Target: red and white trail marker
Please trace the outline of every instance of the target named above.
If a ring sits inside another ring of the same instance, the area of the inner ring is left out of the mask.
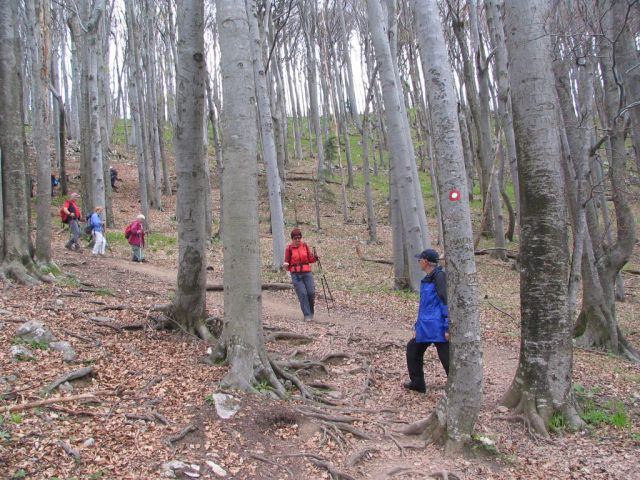
[[[450,201],[456,201],[460,200],[461,196],[459,190],[455,189],[454,189],[449,192],[449,197]]]

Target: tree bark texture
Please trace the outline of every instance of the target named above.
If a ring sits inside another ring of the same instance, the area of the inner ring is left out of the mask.
[[[203,136],[204,132],[203,128],[205,101],[205,83],[206,71],[204,41],[204,9],[203,0],[181,0],[177,2],[178,56],[177,101],[177,122],[175,134],[176,151],[177,205],[179,256],[178,278],[176,291],[172,306],[172,317],[189,332],[196,333],[200,331],[205,317],[206,299],[205,204],[205,157]]]
[[[275,377],[267,357],[262,334],[261,269],[259,237],[258,200],[256,99],[248,20],[244,2],[233,0],[217,0],[217,20],[221,59],[222,90],[224,101],[222,116],[223,143],[225,164],[222,183],[223,193],[224,299],[224,327],[214,355],[229,362],[230,370],[221,382],[223,386],[244,390],[255,391],[252,385],[261,379],[267,379],[273,384],[280,395],[284,395],[284,388]]]
[[[521,338],[520,358],[514,381],[503,399],[504,404],[527,417],[539,434],[547,435],[547,424],[555,412],[563,412],[570,423],[576,425],[580,423],[571,401],[572,351],[571,331],[572,327],[567,310],[567,267],[569,263],[567,243],[566,214],[560,165],[561,152],[558,131],[558,113],[551,66],[551,44],[549,36],[545,34],[545,23],[550,7],[548,0],[512,0],[506,5],[507,45],[510,60],[509,71],[512,82],[513,110],[520,182],[521,216]]]
[[[449,67],[447,50],[435,0],[415,0],[422,65],[424,73],[432,126],[434,154],[437,169],[438,193],[441,203],[444,245],[445,249],[450,327],[450,352],[451,364],[447,386],[445,415],[440,419],[445,421],[440,427],[445,429],[443,436],[448,451],[455,452],[470,440],[482,401],[482,355],[480,339],[479,308],[479,285],[474,256],[473,234],[462,143],[459,127],[453,75]],[[457,190],[458,196],[453,200],[449,194]],[[433,414],[433,421],[439,423],[437,414]]]

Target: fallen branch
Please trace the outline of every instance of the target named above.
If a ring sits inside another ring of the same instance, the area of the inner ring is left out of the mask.
[[[101,344],[100,340],[97,340],[83,336],[79,334],[73,332],[65,328],[61,328],[62,331],[66,334],[70,336],[78,339],[87,343],[92,343],[97,347],[101,345]]]
[[[266,337],[265,340],[266,342],[278,340],[303,340],[308,343],[314,342],[313,338],[305,335],[292,332],[280,331],[276,331]]]
[[[57,445],[61,447],[67,454],[74,458],[74,460],[79,461],[81,457],[79,452],[71,447],[67,442],[62,440],[58,440]]]
[[[198,427],[192,424],[190,424],[184,428],[178,433],[175,435],[169,436],[165,441],[165,443],[172,447],[174,442],[175,443],[182,439],[190,433],[198,430]]]
[[[282,368],[297,369],[295,370],[311,369],[317,367],[321,369],[324,373],[328,373],[328,369],[323,363],[310,360],[287,360],[289,361],[277,362],[280,367]]]
[[[289,290],[293,288],[292,284],[279,282],[270,283],[262,284],[262,290],[273,291]],[[207,284],[206,289],[208,291],[223,291],[224,287],[222,284]]]
[[[505,249],[506,248],[489,248],[481,250],[476,250],[474,251],[474,255],[483,256],[481,255],[486,255],[498,250],[503,251],[505,251],[505,256],[506,254],[507,258],[513,259],[517,259],[518,257],[518,252]]]
[[[59,397],[42,400],[9,406],[4,408],[2,411],[4,413],[25,410],[39,407],[55,403],[61,403],[65,402],[85,400],[92,401],[98,401],[98,398],[92,394],[82,394],[80,395],[71,396],[65,397]]]
[[[92,374],[94,370],[92,366],[88,366],[90,367],[85,367],[78,370],[73,371],[62,376],[58,378],[51,383],[43,390],[43,394],[46,395],[48,394],[60,385],[68,381],[73,380],[87,376]]]
[[[363,256],[365,255],[361,252],[359,244],[355,246],[356,252],[360,260],[365,261],[376,263],[379,263],[389,265],[394,265],[393,261],[384,259],[377,259],[369,257]]]

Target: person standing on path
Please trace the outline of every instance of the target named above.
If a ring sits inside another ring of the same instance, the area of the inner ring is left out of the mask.
[[[106,249],[106,241],[104,227],[104,223],[101,217],[102,210],[104,210],[102,206],[97,206],[89,219],[89,223],[94,237],[94,246],[92,251],[92,255],[99,255],[104,256]]]
[[[80,236],[79,220],[81,217],[81,213],[76,201],[80,198],[80,194],[73,192],[63,206],[63,211],[66,216],[66,223],[68,223],[70,228],[70,239],[66,242],[65,247],[70,250],[75,250],[80,251],[81,247],[79,242]]]
[[[133,222],[129,225],[128,230],[129,231],[127,239],[132,248],[132,261],[137,262],[146,262],[144,257],[145,235],[143,223],[145,220],[145,215],[139,214]]]
[[[419,259],[420,266],[426,275],[421,281],[419,310],[415,327],[415,336],[408,343],[406,349],[406,358],[410,381],[404,384],[404,388],[424,393],[426,392],[426,385],[424,377],[423,362],[424,353],[431,344],[436,346],[439,359],[447,375],[449,370],[449,353],[448,312],[446,282],[446,273],[439,264],[439,255],[434,249],[427,249],[414,256]]]
[[[290,272],[294,288],[298,298],[305,321],[309,321],[313,320],[315,299],[315,285],[311,265],[317,261],[318,257],[314,254],[306,243],[302,241],[302,231],[298,228],[294,228],[291,232],[291,237],[292,241],[285,249],[284,267]]]

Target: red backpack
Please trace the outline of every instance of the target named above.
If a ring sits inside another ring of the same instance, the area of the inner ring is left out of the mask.
[[[132,224],[130,224],[126,226],[124,230],[124,235],[126,239],[130,239],[128,238],[130,237],[132,232],[131,233]]]

